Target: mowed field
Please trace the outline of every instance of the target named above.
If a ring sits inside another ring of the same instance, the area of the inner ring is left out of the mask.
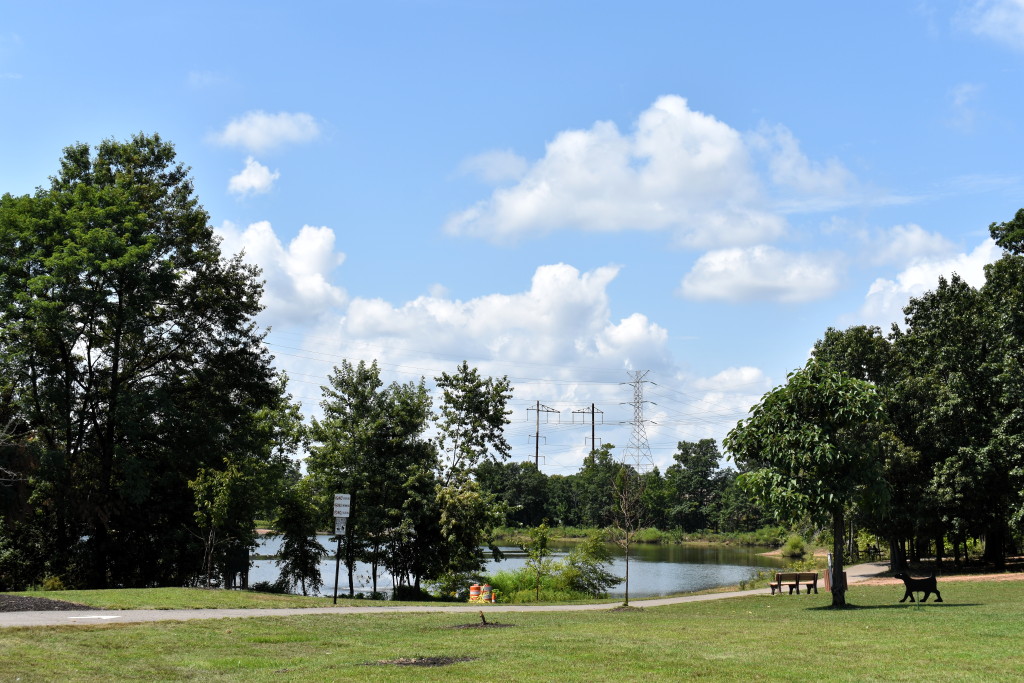
[[[459,614],[302,615],[298,616],[147,624],[5,629],[0,632],[0,681],[219,680],[227,681],[344,680],[590,681],[707,679],[712,680],[928,680],[1018,680],[1024,677],[1024,581],[940,582],[945,603],[899,604],[903,586],[854,586],[848,595],[855,608],[829,610],[830,595],[758,596],[644,609],[586,612],[492,614],[488,619],[505,627],[462,628],[480,623],[478,616]]]

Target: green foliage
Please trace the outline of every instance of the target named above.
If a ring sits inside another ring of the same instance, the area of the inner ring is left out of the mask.
[[[288,580],[283,577],[279,577],[276,581],[261,581],[255,582],[250,585],[249,590],[255,592],[275,594],[282,594],[289,593],[293,587]]]
[[[310,454],[307,460],[309,490],[319,510],[321,528],[334,525],[330,513],[335,493],[350,493],[353,505],[341,551],[350,579],[357,560],[370,562],[374,589],[380,567],[388,569],[401,585],[417,584],[421,577],[437,572],[430,548],[438,543],[438,510],[435,498],[437,457],[434,449],[424,436],[431,415],[430,400],[424,382],[383,385],[377,363],[354,365],[346,361],[332,371],[328,386],[323,387],[323,418],[312,420]],[[348,593],[355,592],[351,580]]]
[[[550,535],[547,523],[543,523],[528,531],[528,540],[520,547],[527,553],[528,559],[525,566],[535,574],[535,587],[537,599],[539,600],[540,590],[542,578],[552,573],[553,562],[549,557],[551,553],[549,546]]]
[[[454,375],[444,373],[434,379],[442,395],[438,428],[438,448],[445,456],[443,480],[446,486],[461,478],[468,477],[478,464],[488,459],[499,462],[507,458],[511,449],[502,432],[509,420],[507,404],[512,395],[512,388],[507,376],[498,380],[481,377],[475,368],[470,368],[464,360]]]
[[[737,425],[726,438],[726,446],[747,472],[740,478],[763,503],[783,518],[795,519],[805,516],[816,522],[830,521],[835,540],[833,551],[837,568],[842,572],[844,516],[846,507],[855,504],[882,510],[888,505],[890,491],[884,478],[883,461],[878,437],[886,420],[882,399],[870,383],[850,377],[823,361],[812,358],[803,369],[790,373],[787,384],[771,391],[751,410],[751,416]],[[845,605],[842,590],[834,590],[833,605]]]
[[[41,591],[61,591],[66,590],[65,585],[59,576],[48,576],[43,579],[41,586]]]
[[[557,563],[554,572],[556,586],[574,593],[580,593],[590,596],[603,596],[611,588],[622,582],[624,578],[614,575],[606,568],[611,565],[612,559],[602,535],[598,533],[593,533],[574,547],[563,561]]]
[[[791,534],[783,545],[781,551],[782,557],[801,558],[808,553],[803,538],[797,534]]]
[[[316,540],[317,526],[317,517],[307,487],[303,486],[295,486],[286,493],[281,503],[280,512],[275,524],[276,533],[282,537],[282,542],[277,563],[280,568],[280,575],[278,581],[292,591],[297,585],[301,587],[301,592],[304,597],[310,592],[317,593],[323,585],[323,581],[320,570],[320,562],[328,551]]]
[[[32,434],[32,448],[22,453],[24,470],[34,473],[12,503],[24,523],[40,531],[37,544],[16,547],[31,582],[52,573],[77,586],[186,584],[202,574],[207,535],[198,528],[189,483],[205,472],[237,470],[259,478],[277,467],[273,446],[260,426],[262,411],[275,409],[282,394],[254,319],[261,307],[258,271],[237,258],[223,259],[208,216],[195,199],[187,168],[175,161],[174,147],[157,136],[138,135],[125,142],[106,140],[94,149],[80,143],[65,149],[58,173],[32,195],[0,197],[0,394],[7,396],[19,434]],[[251,529],[240,519],[222,534],[236,547],[251,543]]]

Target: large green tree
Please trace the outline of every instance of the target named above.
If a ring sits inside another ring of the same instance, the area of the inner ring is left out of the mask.
[[[47,528],[45,546],[37,549],[45,571],[82,586],[181,584],[198,574],[203,554],[193,518],[194,500],[188,484],[202,467],[223,469],[225,463],[251,444],[255,414],[279,398],[270,361],[254,318],[260,308],[261,287],[256,270],[236,259],[223,260],[207,214],[196,201],[187,168],[176,162],[173,146],[156,135],[138,135],[127,141],[106,140],[94,149],[84,143],[68,147],[51,182],[32,195],[0,197],[0,373],[12,391],[17,421],[31,432],[38,456],[32,465],[31,524]]]
[[[391,556],[396,551],[395,543],[413,543],[416,525],[409,526],[411,517],[405,502],[423,486],[422,478],[436,467],[437,459],[435,449],[423,436],[431,414],[430,401],[424,382],[384,385],[376,362],[352,364],[347,361],[335,368],[323,390],[323,417],[312,421],[310,432],[312,443],[306,467],[320,498],[320,508],[325,511],[322,524],[332,523],[326,513],[334,493],[349,493],[352,497],[351,512],[342,548],[349,577],[349,593],[354,594],[353,574],[356,561],[365,560],[370,564],[374,591],[379,568],[394,565]]]
[[[878,439],[885,416],[881,399],[873,386],[839,371],[828,364],[811,359],[805,367],[790,374],[787,383],[769,392],[727,436],[725,443],[728,450],[746,472],[743,476],[747,485],[762,502],[780,517],[792,519],[804,515],[824,523],[831,523],[834,541],[833,558],[836,576],[841,576],[844,564],[843,540],[845,516],[851,505],[884,507],[888,503],[889,491],[882,475],[883,462]],[[833,581],[833,606],[845,606],[845,588],[840,581]]]

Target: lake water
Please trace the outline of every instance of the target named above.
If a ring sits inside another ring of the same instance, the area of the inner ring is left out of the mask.
[[[630,555],[630,598],[654,597],[736,584],[755,575],[759,568],[782,567],[780,558],[759,555],[769,549],[761,547],[739,547],[709,544],[655,545],[640,544],[632,547]],[[485,573],[515,569],[526,565],[526,555],[518,547],[502,547],[506,557],[501,562],[489,561]],[[255,560],[250,571],[250,584],[259,581],[275,581],[279,575],[275,560]],[[369,565],[357,564],[355,574],[356,592],[368,593],[372,590]],[[333,594],[335,563],[332,557],[323,561],[320,568],[324,581],[322,595]],[[275,555],[280,545],[280,538],[262,538],[254,554]],[[618,576],[625,576],[624,554],[619,546],[610,546],[615,558],[610,570]],[[551,544],[553,559],[560,559],[571,550],[572,545]],[[391,577],[383,572],[378,578],[378,587],[383,593],[391,589]],[[339,594],[347,592],[347,576],[343,565],[339,581]],[[332,554],[336,547],[325,534],[317,538]],[[610,596],[624,596],[625,587],[623,583],[610,590]]]

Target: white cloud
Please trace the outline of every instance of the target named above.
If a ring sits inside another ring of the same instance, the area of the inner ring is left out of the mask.
[[[789,129],[781,125],[771,126],[763,125],[758,132],[749,136],[751,146],[767,153],[771,181],[781,187],[812,195],[832,198],[844,195],[853,181],[853,175],[836,159],[830,159],[824,162],[814,162],[804,155],[797,140]]]
[[[228,189],[231,193],[246,196],[252,194],[263,194],[269,192],[273,184],[281,175],[278,171],[271,172],[268,167],[262,165],[251,156],[246,159],[246,166],[242,171],[230,179]]]
[[[858,320],[870,324],[876,324],[886,330],[894,321],[902,324],[904,318],[902,310],[911,299],[937,287],[939,276],[950,277],[954,272],[972,286],[978,287],[985,283],[984,266],[997,260],[1002,252],[991,239],[987,239],[969,253],[947,258],[918,261],[901,272],[893,279],[878,278],[870,287],[864,304],[859,313]]]
[[[560,133],[547,145],[545,156],[530,166],[516,185],[495,190],[492,196],[453,216],[445,225],[447,232],[508,240],[523,234],[569,228],[593,231],[646,230],[673,229],[684,243],[695,245],[751,244],[778,237],[785,228],[785,217],[772,208],[773,200],[765,194],[766,181],[756,173],[753,155],[765,154],[775,183],[795,192],[833,193],[843,191],[851,176],[835,161],[815,165],[803,156],[794,137],[781,126],[749,139],[715,117],[690,109],[685,98],[665,95],[640,115],[631,133],[621,133],[613,122],[599,121],[587,130],[571,130]]]
[[[897,265],[901,266],[925,260],[933,260],[953,254],[955,250],[955,245],[939,233],[928,232],[917,224],[896,225],[881,233],[869,241],[869,261],[876,265]]]
[[[227,221],[215,231],[222,239],[222,253],[233,254],[245,251],[244,261],[259,266],[266,281],[263,302],[266,307],[263,317],[269,324],[310,322],[344,304],[347,298],[344,290],[330,283],[333,272],[344,261],[345,255],[335,251],[335,235],[329,227],[304,226],[285,249],[268,221],[253,223],[243,231]]]
[[[463,161],[459,168],[460,172],[478,177],[488,183],[498,183],[520,179],[528,169],[528,161],[511,150],[492,150],[469,158]]]
[[[735,302],[758,300],[767,300],[783,302],[802,302],[826,297],[833,293],[839,284],[838,266],[834,258],[817,254],[792,254],[764,244],[748,248],[735,248],[712,251],[702,255],[682,281],[681,294],[687,298],[701,300],[718,300]]]
[[[260,152],[280,146],[287,143],[299,143],[308,142],[318,137],[320,133],[319,125],[310,114],[281,112],[273,115],[262,111],[250,111],[240,118],[234,119],[220,132],[212,136],[212,140],[218,144],[229,146],[239,146],[254,152]]]
[[[995,40],[1016,49],[1024,49],[1024,0],[977,0],[957,15],[959,22],[977,35]]]
[[[978,96],[983,91],[983,86],[971,83],[961,83],[954,87],[950,92],[952,111],[952,117],[949,122],[950,126],[965,132],[970,132],[974,129],[974,125],[977,118],[977,112],[973,105]]]
[[[726,392],[758,390],[762,392],[771,388],[770,381],[761,369],[749,366],[731,367],[723,370],[711,377],[705,378],[697,378],[692,381],[694,388],[707,391]]]
[[[518,294],[490,294],[466,302],[426,295],[397,307],[380,299],[353,299],[337,329],[342,339],[358,339],[387,349],[391,340],[415,340],[416,347],[430,355],[438,354],[498,360],[511,363],[572,364],[595,362],[605,367],[646,367],[653,363],[664,368],[667,362],[667,331],[638,313],[617,321],[612,321],[606,288],[619,271],[614,267],[605,267],[583,274],[571,266],[559,264],[538,267],[529,290]]]

